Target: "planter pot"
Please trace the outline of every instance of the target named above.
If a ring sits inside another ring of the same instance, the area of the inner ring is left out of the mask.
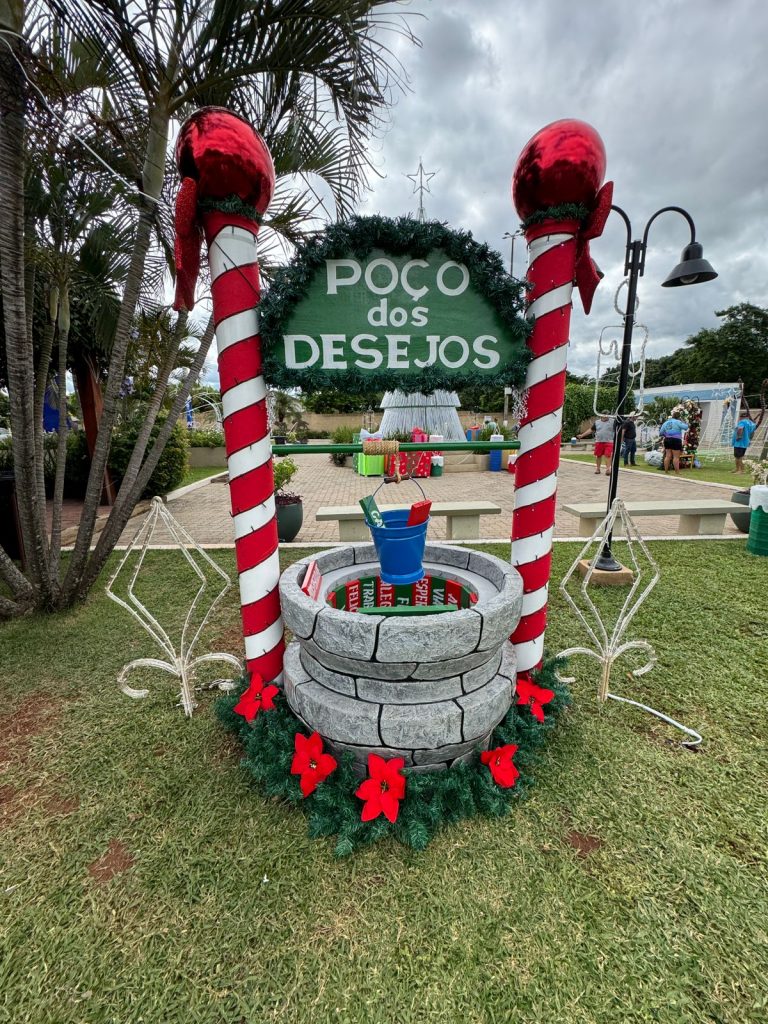
[[[730,501],[747,507],[745,512],[737,512],[731,513],[731,518],[734,524],[740,532],[748,534],[750,529],[751,511],[749,508],[749,491],[736,491],[731,494]]]
[[[276,509],[279,541],[284,542],[289,542],[293,541],[300,531],[303,521],[303,504],[301,501],[286,505],[276,504]]]
[[[288,442],[286,436],[282,435],[272,435],[272,443],[276,445],[284,445]]]

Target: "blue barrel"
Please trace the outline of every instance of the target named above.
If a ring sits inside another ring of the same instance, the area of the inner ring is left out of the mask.
[[[489,470],[491,471],[498,472],[502,470],[502,450],[491,450],[489,454]],[[490,438],[491,441],[504,441],[504,434],[496,434],[492,434]]]
[[[411,584],[423,578],[424,572],[422,564],[429,520],[414,526],[406,526],[411,509],[402,510],[388,510],[381,513],[385,526],[380,528],[369,524],[381,568],[381,580],[392,585]]]

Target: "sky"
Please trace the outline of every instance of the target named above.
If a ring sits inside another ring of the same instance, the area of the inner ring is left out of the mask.
[[[426,216],[472,232],[474,237],[499,251],[509,266],[510,242],[502,237],[520,226],[510,198],[511,177],[519,154],[531,136],[548,123],[565,117],[589,121],[601,135],[607,152],[607,180],[615,181],[614,200],[630,217],[633,238],[641,238],[648,218],[664,205],[683,206],[693,217],[704,254],[720,275],[715,281],[684,288],[661,289],[660,284],[678,261],[690,235],[683,217],[668,213],[655,220],[649,234],[645,276],[640,280],[637,322],[648,327],[647,356],[654,357],[674,351],[701,328],[719,324],[714,312],[744,300],[768,307],[768,75],[765,71],[768,7],[764,0],[537,0],[412,0],[391,6],[394,13],[405,15],[422,45],[418,47],[392,32],[383,37],[408,74],[408,92],[395,95],[386,131],[370,143],[369,156],[374,167],[359,212],[397,216],[419,210],[410,179],[422,159],[426,171],[435,173],[424,201]],[[575,373],[595,374],[598,337],[621,338],[621,319],[613,304],[622,278],[627,231],[618,214],[612,212],[602,237],[592,243],[592,255],[605,274],[587,318],[575,292],[568,368]],[[515,240],[514,273],[523,277],[527,261],[523,238]],[[205,375],[216,383],[215,365]]]
[[[518,155],[533,134],[551,121],[570,116],[592,123],[603,139],[607,155],[607,179],[615,182],[614,200],[630,217],[634,238],[640,238],[648,218],[662,206],[681,205],[692,215],[705,255],[720,275],[715,281],[685,288],[661,289],[660,283],[677,263],[690,236],[685,221],[677,214],[663,214],[650,229],[645,276],[640,282],[637,321],[649,327],[648,356],[672,352],[699,329],[719,323],[714,311],[745,300],[768,307],[768,75],[765,71],[768,7],[764,0],[590,0],[576,4],[573,0],[415,0],[394,8],[408,13],[421,49],[391,35],[387,39],[410,77],[409,91],[395,100],[387,133],[370,145],[370,156],[381,177],[372,176],[360,212],[395,216],[418,211],[418,198],[405,175],[416,171],[421,157],[425,170],[436,172],[424,201],[426,216],[472,232],[474,237],[501,252],[508,266],[511,244],[502,237],[520,226],[510,198],[510,182]],[[626,229],[618,214],[612,212],[602,237],[592,244],[592,254],[606,276],[599,286],[589,318],[574,292],[569,370],[595,374],[598,335],[620,337],[621,320],[614,308],[615,292],[622,279]],[[527,260],[523,238],[515,240],[514,273],[522,277]]]

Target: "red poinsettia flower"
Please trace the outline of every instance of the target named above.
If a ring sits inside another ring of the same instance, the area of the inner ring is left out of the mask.
[[[505,789],[514,786],[520,773],[513,763],[513,758],[518,748],[515,744],[509,744],[491,750],[482,752],[480,758],[482,763],[488,765],[494,782]]]
[[[272,684],[265,686],[260,675],[256,674],[252,676],[250,684],[234,708],[235,713],[242,715],[248,723],[253,721],[261,710],[271,710],[274,706],[274,698],[279,692],[278,687]]]
[[[329,754],[323,752],[323,742],[321,737],[316,731],[308,737],[296,732],[295,739],[295,754],[292,762],[291,773],[300,775],[300,787],[304,798],[309,795],[337,768],[337,761]]]
[[[533,716],[540,722],[544,722],[544,713],[543,706],[553,700],[555,694],[553,690],[540,687],[524,677],[518,677],[517,686],[517,704],[528,706]]]
[[[365,801],[361,815],[363,821],[373,820],[383,813],[390,822],[395,822],[398,816],[400,803],[405,794],[406,780],[401,771],[404,765],[404,758],[395,758],[387,760],[371,752],[368,758],[368,770],[369,776],[356,791],[355,795]]]

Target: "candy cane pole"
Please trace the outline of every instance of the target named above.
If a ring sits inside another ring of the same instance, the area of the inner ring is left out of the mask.
[[[579,285],[586,313],[599,278],[588,252],[588,239],[599,235],[610,208],[611,185],[598,192],[605,168],[605,151],[596,131],[581,121],[566,120],[549,125],[532,138],[521,154],[513,179],[513,201],[522,219],[530,221],[525,233],[529,248],[529,291],[527,315],[534,325],[527,343],[532,354],[526,377],[527,407],[518,432],[520,448],[515,465],[515,502],[512,527],[512,561],[522,576],[524,593],[521,619],[511,639],[515,646],[518,672],[526,677],[542,661],[550,575],[572,294],[574,279]],[[565,219],[572,210],[585,216]],[[543,218],[531,224],[533,214]]]
[[[533,355],[526,374],[527,407],[518,434],[520,447],[515,464],[515,503],[512,528],[512,561],[522,576],[524,593],[521,619],[512,637],[516,650],[518,672],[529,671],[540,663],[542,658],[554,529],[556,496],[574,267],[578,224],[545,222],[526,233],[530,260],[528,279],[532,286],[527,314],[535,324],[527,342]]]
[[[246,122],[220,108],[202,108],[183,125],[176,148],[176,159],[183,178],[177,202],[177,293],[176,308],[192,309],[199,259],[201,224],[208,248],[225,439],[247,668],[270,681],[280,676],[284,645],[278,588],[279,578],[278,540],[272,462],[258,317],[260,289],[256,242],[261,217],[271,199],[274,183],[272,160],[262,139]]]

